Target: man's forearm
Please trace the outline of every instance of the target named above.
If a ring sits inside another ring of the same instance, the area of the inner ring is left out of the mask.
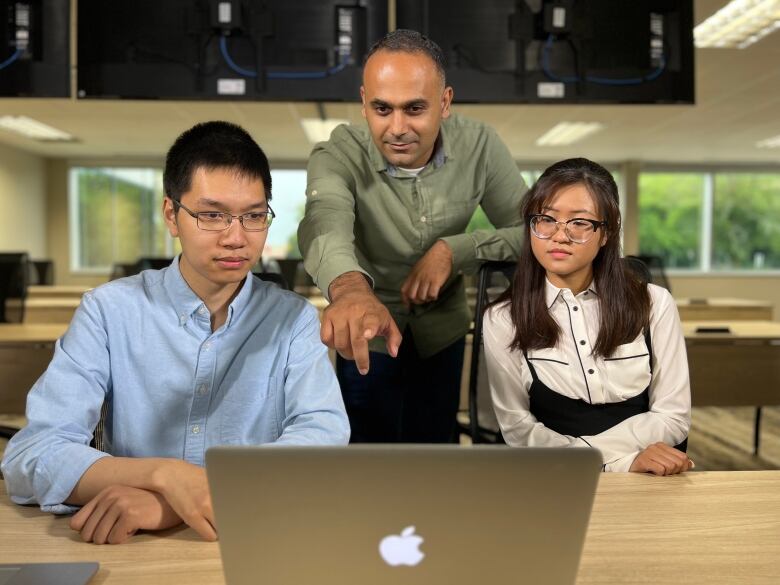
[[[104,489],[112,485],[122,485],[159,492],[164,489],[163,472],[165,467],[172,464],[175,460],[160,458],[143,458],[103,457],[90,466],[81,477],[65,503],[72,505],[84,505]]]

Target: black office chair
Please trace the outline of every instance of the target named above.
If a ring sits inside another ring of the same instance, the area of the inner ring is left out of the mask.
[[[489,396],[484,400],[484,395],[478,394],[480,374],[484,374],[484,365],[480,368],[481,360],[483,315],[485,306],[507,288],[513,277],[516,266],[516,262],[505,262],[493,261],[484,263],[478,272],[477,289],[472,337],[471,361],[469,367],[469,390],[468,394],[469,414],[469,424],[467,429],[460,429],[471,437],[472,443],[505,443],[493,411]]]
[[[25,252],[0,253],[0,323],[23,322],[24,318],[29,272],[29,255]],[[19,302],[17,311],[7,311],[7,299],[17,299]]]
[[[653,255],[637,255],[635,256],[626,256],[627,259],[632,258],[640,261],[647,267],[650,277],[648,282],[661,286],[671,292],[671,286],[665,272],[665,264],[662,257]]]
[[[136,273],[149,269],[155,269],[157,270],[165,268],[169,266],[173,260],[173,258],[163,257],[140,257],[136,264],[137,268]]]
[[[287,280],[282,274],[271,272],[253,272],[253,274],[262,280],[273,283],[277,285],[284,290],[291,290]]]
[[[29,268],[28,285],[54,285],[54,263],[50,260],[31,260],[29,263]]]

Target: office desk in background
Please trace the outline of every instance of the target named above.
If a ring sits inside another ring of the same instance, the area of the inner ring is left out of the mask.
[[[732,298],[714,298],[700,299],[680,298],[675,299],[680,317],[682,321],[731,320],[773,320],[773,304],[767,301]]]
[[[94,287],[79,285],[30,285],[27,289],[28,299],[42,298],[81,298],[82,295]]]
[[[601,475],[577,581],[578,584],[623,585],[627,583],[706,585],[776,585],[780,580],[780,471],[696,472],[665,478],[630,473]],[[172,529],[163,535],[144,534],[134,536],[128,544],[97,546],[83,543],[68,526],[68,519],[41,513],[36,507],[20,507],[10,503],[2,486],[0,490],[0,558],[3,562],[98,561],[101,569],[91,583],[114,585],[147,584],[163,582],[212,585],[224,583],[217,543],[205,543],[189,528]],[[290,551],[301,562],[303,551]],[[485,567],[485,580],[490,581],[490,567]],[[511,534],[496,534],[495,538],[512,538]],[[517,581],[523,581],[521,569]]]
[[[688,321],[682,323],[686,341],[692,393],[693,406],[764,406],[780,404],[780,322],[768,321]],[[713,332],[699,332],[702,328],[709,329],[728,328],[729,333]]]
[[[67,328],[67,324],[0,324],[0,396],[0,414],[23,414],[25,410],[26,394],[48,365],[53,354],[54,344]]]

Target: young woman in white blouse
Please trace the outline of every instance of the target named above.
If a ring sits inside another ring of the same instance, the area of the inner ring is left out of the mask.
[[[685,345],[674,300],[665,289],[647,283],[620,258],[620,216],[617,186],[608,170],[584,158],[564,160],[549,167],[525,196],[521,210],[528,230],[511,287],[485,312],[484,339],[488,373],[494,407],[506,442],[511,446],[591,446],[601,450],[605,471],[630,471],[669,475],[686,471],[694,465],[684,452],[690,425],[690,391]]]

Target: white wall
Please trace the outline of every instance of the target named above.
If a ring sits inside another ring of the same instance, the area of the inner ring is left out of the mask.
[[[42,259],[47,257],[47,228],[45,159],[4,145],[0,144],[0,251],[28,251],[33,259]]]

